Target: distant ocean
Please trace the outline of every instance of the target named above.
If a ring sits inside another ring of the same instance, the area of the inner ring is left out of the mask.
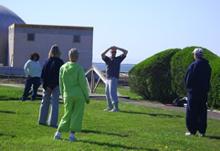
[[[130,71],[135,64],[121,64],[120,71],[121,72],[123,72],[128,73],[129,71],[129,69]],[[106,65],[103,63],[94,63],[92,64],[98,68],[98,69],[102,71],[106,70]]]

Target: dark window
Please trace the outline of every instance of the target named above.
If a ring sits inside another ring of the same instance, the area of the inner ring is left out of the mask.
[[[80,35],[74,35],[73,40],[74,43],[80,43],[81,39]]]
[[[34,41],[35,39],[35,34],[33,33],[28,33],[27,36],[27,40],[30,41]]]

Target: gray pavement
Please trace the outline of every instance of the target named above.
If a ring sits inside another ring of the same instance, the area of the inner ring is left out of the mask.
[[[142,101],[136,101],[128,99],[121,99],[121,101],[136,105],[145,106],[147,107],[160,108],[168,110],[172,110],[184,112],[186,111],[184,107],[180,107],[174,106],[170,104],[163,104],[158,102]],[[208,118],[213,119],[215,119],[220,120],[220,111],[216,110],[208,110]]]

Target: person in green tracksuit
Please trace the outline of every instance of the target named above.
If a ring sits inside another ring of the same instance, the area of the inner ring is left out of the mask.
[[[55,134],[54,139],[61,139],[61,132],[70,132],[70,135],[69,140],[71,141],[75,141],[75,132],[77,132],[81,131],[84,109],[84,105],[85,103],[89,103],[89,97],[87,84],[84,71],[82,67],[78,64],[76,62],[78,59],[79,54],[77,50],[73,48],[69,50],[69,62],[68,62],[61,66],[59,74],[59,78],[60,92],[63,98],[64,102],[64,114],[60,122],[56,133]]]

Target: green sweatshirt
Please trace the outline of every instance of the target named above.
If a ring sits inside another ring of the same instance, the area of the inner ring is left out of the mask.
[[[63,98],[64,97],[72,97],[76,96],[78,97],[82,96],[83,99],[84,97],[84,101],[88,103],[89,101],[89,97],[87,84],[84,71],[82,67],[78,64],[73,62],[68,62],[61,66],[59,74],[59,80],[60,92]]]

